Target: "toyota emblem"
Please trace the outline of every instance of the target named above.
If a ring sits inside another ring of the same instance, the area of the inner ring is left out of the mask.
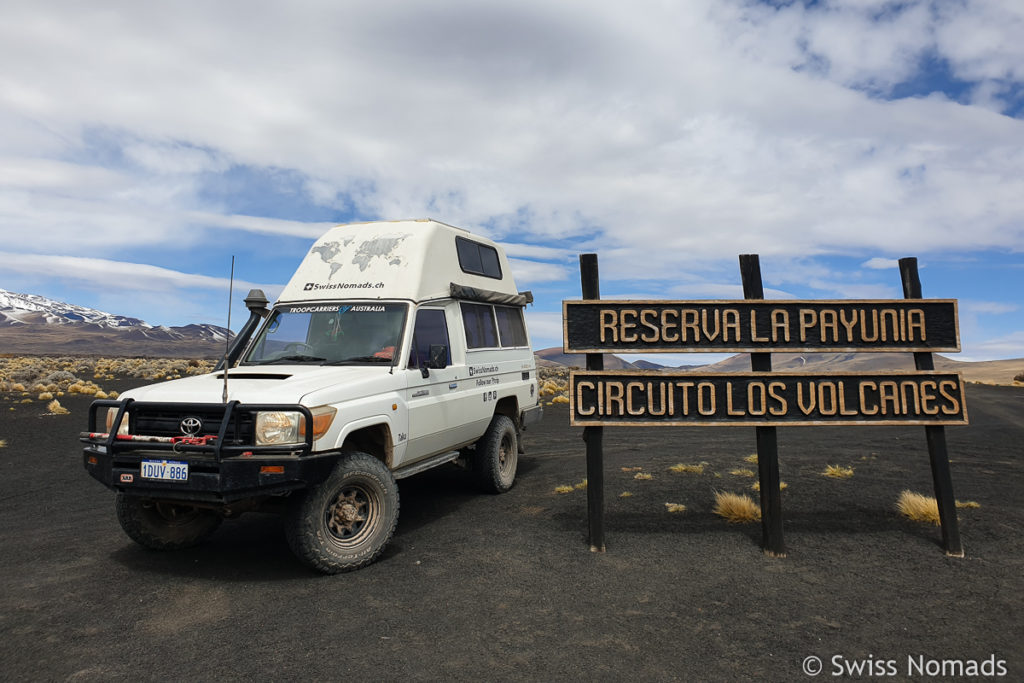
[[[201,431],[203,424],[200,418],[193,416],[189,416],[182,419],[179,425],[181,433],[187,436],[195,436]]]

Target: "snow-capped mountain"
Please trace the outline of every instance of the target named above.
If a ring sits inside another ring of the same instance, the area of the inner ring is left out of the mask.
[[[222,353],[229,332],[226,328],[209,324],[194,324],[172,327],[151,325],[142,320],[58,301],[37,295],[17,293],[0,289],[0,352],[19,353],[87,353],[129,355],[214,356]]]

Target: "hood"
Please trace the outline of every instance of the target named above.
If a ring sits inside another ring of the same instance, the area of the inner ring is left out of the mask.
[[[319,396],[317,404],[351,400],[399,388],[404,381],[404,373],[390,374],[387,366],[326,367],[303,365],[256,366],[232,368],[228,376],[228,399],[248,403],[305,404],[303,400],[309,394],[325,389],[335,389],[329,394]],[[208,374],[163,382],[132,389],[121,394],[119,398],[131,398],[138,401],[206,403],[221,403],[225,379],[220,371]]]

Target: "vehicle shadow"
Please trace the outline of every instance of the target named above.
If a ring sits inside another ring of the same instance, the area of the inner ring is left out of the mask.
[[[283,515],[268,513],[247,513],[235,519],[227,519],[207,541],[196,547],[177,551],[155,551],[144,548],[125,538],[124,544],[110,553],[110,559],[130,570],[176,577],[198,577],[222,581],[274,581],[320,577],[320,573],[306,567],[293,555],[286,541]],[[465,504],[488,494],[480,492],[471,472],[452,466],[437,468],[399,481],[400,503],[399,521],[394,536],[377,561],[382,562],[401,554],[404,542],[413,540],[420,530],[458,512]],[[536,465],[520,460],[520,474],[530,472]]]

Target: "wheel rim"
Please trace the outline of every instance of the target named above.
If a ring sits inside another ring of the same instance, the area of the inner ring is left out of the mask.
[[[372,534],[378,523],[381,501],[376,492],[360,485],[347,485],[339,490],[333,501],[325,510],[324,522],[328,537],[335,545],[342,547],[352,547],[361,543]]]
[[[498,455],[499,472],[503,480],[507,480],[515,471],[517,460],[517,451],[511,437],[507,435],[501,439]]]

